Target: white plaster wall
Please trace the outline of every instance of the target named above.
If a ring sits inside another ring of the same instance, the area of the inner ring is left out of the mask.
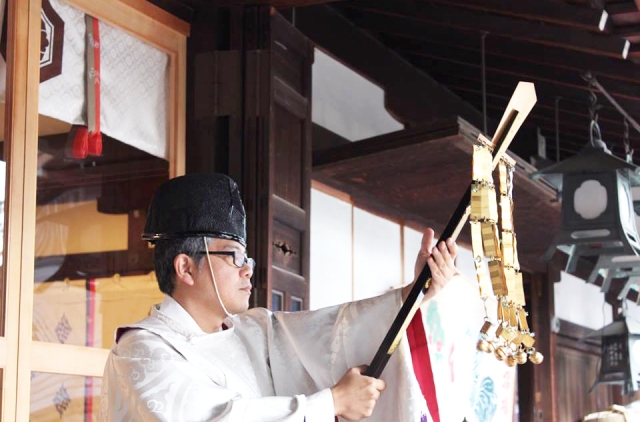
[[[353,300],[352,289],[352,248],[351,221],[352,205],[315,189],[312,189],[311,202],[310,273],[310,309],[316,309]]]
[[[401,228],[399,224],[376,216],[353,206],[353,220],[354,224],[352,229],[352,205],[313,188],[311,200],[311,225],[310,310],[383,294],[390,289],[398,288],[413,281],[416,256],[420,248],[422,233],[409,227]],[[476,278],[471,251],[461,247],[457,261],[457,266],[464,275],[474,283]],[[400,230],[404,230],[404,261],[402,255]],[[353,240],[351,236],[353,228]]]
[[[634,302],[626,300],[627,312],[628,317],[633,319],[637,321],[640,321],[640,306],[639,306]]]
[[[396,223],[379,217],[355,207],[354,217],[354,299],[357,300],[382,294],[391,289],[402,286],[402,268],[400,242],[400,226]]]
[[[312,121],[317,124],[351,141],[355,141],[400,130],[405,127],[387,112],[384,106],[384,90],[320,50],[316,49],[314,62],[312,70]]]
[[[403,284],[408,284],[414,281],[415,277],[415,263],[417,254],[420,249],[422,237],[423,233],[406,226],[404,228],[404,249],[405,253],[404,260],[404,277]]]
[[[561,281],[554,284],[555,317],[583,326],[593,329],[598,329],[612,322],[612,310],[611,305],[607,304],[604,299],[604,294],[600,292],[600,288],[592,284],[587,284],[584,280],[565,272],[561,272]]]

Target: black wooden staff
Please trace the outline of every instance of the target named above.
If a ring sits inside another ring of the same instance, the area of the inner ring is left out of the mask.
[[[425,265],[414,284],[408,296],[397,315],[368,368],[364,371],[364,375],[379,378],[391,356],[397,347],[408,326],[421,304],[425,294],[429,289],[432,275],[429,266]],[[491,142],[493,147],[492,160],[493,167],[495,167],[513,139],[516,133],[529,113],[536,101],[535,89],[532,83],[520,82],[517,86]],[[452,217],[440,237],[435,247],[449,238],[456,239],[460,231],[465,224],[469,214],[472,183],[461,199]]]

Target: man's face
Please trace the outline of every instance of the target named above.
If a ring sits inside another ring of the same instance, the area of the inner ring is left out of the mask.
[[[232,240],[220,239],[214,238],[209,240],[208,247],[210,254],[205,256],[198,272],[198,282],[204,283],[208,283],[207,292],[210,292],[212,301],[218,309],[220,306],[214,290],[212,278],[207,259],[209,259],[214,273],[220,296],[224,305],[229,313],[234,314],[245,312],[248,308],[252,285],[250,281],[253,271],[248,264],[238,268],[234,263],[233,256],[215,254],[212,252],[233,252],[244,255],[246,252],[245,248],[239,243]]]

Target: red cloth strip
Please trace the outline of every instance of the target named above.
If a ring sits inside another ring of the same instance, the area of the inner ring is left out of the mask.
[[[435,384],[430,357],[429,350],[422,317],[420,309],[418,309],[407,329],[407,337],[409,342],[414,370],[418,382],[432,418],[434,422],[440,422],[439,411]]]
[[[88,81],[88,89],[92,89],[94,93],[93,97],[94,101],[93,108],[93,112],[94,122],[88,122],[89,126],[93,129],[89,134],[88,151],[90,155],[98,156],[102,154],[102,136],[100,126],[100,108],[101,102],[100,97],[101,73],[100,48],[99,20],[95,18],[91,19],[92,29],[92,33],[91,46],[86,46],[93,49],[93,63],[87,63],[91,69],[91,74]]]
[[[90,347],[94,347],[96,308],[95,300],[96,286],[96,279],[89,279],[86,283],[86,306],[87,314],[86,337],[86,345]],[[93,377],[85,377],[85,403],[84,422],[93,422],[93,402],[94,394]]]

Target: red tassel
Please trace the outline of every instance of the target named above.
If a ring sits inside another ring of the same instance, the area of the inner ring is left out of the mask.
[[[73,125],[71,131],[69,132],[67,145],[65,153],[67,157],[75,159],[84,159],[87,157],[89,150],[89,139],[88,128],[85,126],[77,125]]]
[[[102,135],[99,131],[95,133],[90,133],[88,139],[88,154],[95,156],[100,156],[102,153]]]

